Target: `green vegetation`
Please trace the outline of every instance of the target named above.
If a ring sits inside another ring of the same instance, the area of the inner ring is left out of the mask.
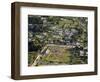
[[[39,61],[43,63],[40,64],[44,64],[43,65],[45,64],[47,65],[54,64],[69,64],[70,60],[70,52],[66,50],[68,49],[66,48],[65,48],[58,46],[49,46],[48,49],[49,50],[51,51],[47,54],[42,56],[41,60]],[[54,50],[54,48],[55,48],[55,49]],[[57,53],[57,51],[58,51],[58,52]]]
[[[28,58],[28,65],[30,65],[34,62],[38,55],[38,53],[42,55],[42,56],[38,65],[42,65],[59,64],[87,64],[88,54],[87,55],[88,49],[87,51],[88,46],[87,45],[88,41],[87,36],[88,38],[87,32],[88,18],[86,17],[77,17],[59,16],[43,16],[33,15],[29,15],[28,18],[28,53],[29,51]],[[43,51],[43,49],[47,44],[51,44],[59,46],[55,48],[55,46],[48,46],[48,48]],[[50,52],[51,53],[46,54],[46,52],[49,48]],[[66,49],[62,48],[61,45],[66,47]]]
[[[28,66],[31,66],[36,58],[37,56],[37,52],[32,51],[34,52],[29,52],[28,55]]]

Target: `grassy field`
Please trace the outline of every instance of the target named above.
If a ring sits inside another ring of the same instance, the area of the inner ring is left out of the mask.
[[[70,53],[67,49],[66,47],[54,46],[48,46],[49,53],[48,54],[44,53],[44,55],[42,55],[41,59],[39,59],[38,65],[58,65],[61,64],[59,65],[64,64],[69,64],[71,60],[70,59],[71,54]],[[28,64],[29,66],[32,65],[33,61],[34,62],[38,55],[37,52],[29,52],[28,55]]]
[[[65,46],[55,45],[57,46],[53,45],[49,45],[46,49],[46,50],[43,54],[39,53],[32,51],[34,52],[29,52],[28,55],[28,66],[34,66],[49,65],[61,65],[65,64],[69,65],[78,64],[85,64],[88,62],[84,60],[87,60],[87,57],[86,59],[87,55],[86,57],[84,56],[82,57],[78,56],[77,57],[75,53],[73,53]]]
[[[67,48],[60,47],[56,46],[50,47],[49,45],[48,49],[50,52],[48,54],[44,55],[43,56],[41,59],[40,65],[46,65],[44,64],[49,65],[54,65],[57,64],[55,65],[64,64],[69,64],[70,60],[70,55],[71,55],[69,51],[67,51]]]

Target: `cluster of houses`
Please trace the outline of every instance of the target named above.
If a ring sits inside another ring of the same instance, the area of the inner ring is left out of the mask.
[[[76,36],[78,33],[78,31],[76,29],[72,28],[71,29],[69,28],[64,29],[60,28],[58,27],[60,26],[54,25],[56,26],[49,25],[47,26],[52,26],[47,28],[51,29],[47,31],[49,32],[45,32],[45,31],[40,33],[39,35],[38,33],[34,36],[37,37],[40,41],[42,44],[43,42],[47,44],[51,44],[62,45],[66,45],[70,50],[71,48],[75,50],[74,51],[76,50],[77,53],[77,50],[80,54],[81,57],[82,55],[83,57],[84,53],[87,54],[87,48],[84,48],[82,47],[80,42],[76,41],[72,38],[72,36]],[[28,42],[32,42],[36,40],[35,39],[33,36],[35,32],[35,31],[39,30],[37,31],[40,31],[40,26],[42,25],[34,24],[28,24],[29,28],[28,32],[29,30],[28,37]],[[41,21],[42,19],[45,27],[45,25],[48,25],[44,23],[47,23],[46,19],[45,21],[46,18],[45,17],[41,17]],[[47,24],[52,24],[50,23],[48,22],[49,23]],[[34,27],[34,31],[33,29]],[[34,32],[32,32],[33,30]],[[49,36],[50,34],[50,38]],[[75,49],[76,48],[78,49]]]

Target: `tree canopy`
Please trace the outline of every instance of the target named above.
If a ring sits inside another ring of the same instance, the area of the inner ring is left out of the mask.
[[[55,44],[70,45],[68,44],[73,45],[80,44],[80,46],[85,47],[87,47],[87,30],[88,18],[86,17],[76,17],[60,16],[43,16],[33,15],[29,15],[28,18],[28,46],[29,44],[28,50],[31,51],[37,51],[42,49],[42,47],[43,47],[47,44]]]

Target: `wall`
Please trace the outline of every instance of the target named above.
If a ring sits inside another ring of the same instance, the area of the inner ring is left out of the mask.
[[[32,2],[45,3],[49,3],[62,4],[77,5],[83,5],[94,6],[98,6],[99,11],[98,16],[98,22],[100,22],[100,1],[98,0],[1,0],[0,3],[0,11],[1,9],[0,16],[0,82],[17,82],[14,80],[10,79],[10,72],[11,60],[10,62],[11,58],[11,41],[10,43],[11,39],[11,2],[18,1]],[[29,80],[28,80],[29,82],[35,81],[33,82],[41,82],[39,81],[43,82],[46,81],[50,82],[55,81],[62,82],[60,81],[65,82],[80,82],[80,81],[84,82],[87,81],[85,82],[92,81],[99,82],[100,80],[99,81],[100,77],[100,72],[99,70],[99,75],[90,76],[86,76],[72,77],[55,78],[45,79]],[[100,33],[100,28],[98,28],[98,30],[98,36]],[[99,60],[100,56],[100,50],[98,53],[99,56],[98,57]],[[28,81],[27,80],[23,80],[22,82],[26,82]],[[99,43],[97,44],[99,45],[98,48],[99,50],[100,45]],[[98,38],[98,42],[100,41],[100,38]],[[100,64],[99,63],[99,68],[100,68]],[[100,62],[100,60],[98,61],[99,62]],[[100,25],[98,26],[99,27]]]

